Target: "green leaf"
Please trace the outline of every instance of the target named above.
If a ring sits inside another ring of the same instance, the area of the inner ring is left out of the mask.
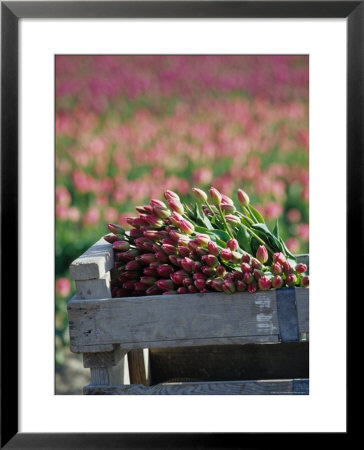
[[[278,218],[276,218],[276,222],[273,230],[273,234],[279,239],[279,227]]]
[[[208,229],[213,231],[213,227],[210,221],[207,216],[200,212],[200,210],[197,204],[195,204],[194,214],[195,214],[196,219],[196,223],[200,223],[198,224],[203,225]]]
[[[236,238],[238,241],[240,248],[244,250],[249,253],[251,253],[251,236],[247,228],[244,224],[238,224],[238,229],[236,233]]]
[[[260,213],[252,206],[250,205],[248,205],[248,208],[253,217],[260,223],[265,223],[264,219]]]
[[[212,240],[225,249],[227,240],[230,238],[224,231],[220,230],[208,230],[207,228],[199,226],[195,226],[195,232],[200,233],[206,234],[210,236]],[[220,234],[221,236],[223,239],[220,238]],[[226,237],[227,235],[227,239],[225,239]]]
[[[295,256],[295,255],[292,254],[288,249],[285,243],[281,237],[280,239],[279,239],[284,250],[283,253],[287,254],[288,255],[295,261],[297,260]]]

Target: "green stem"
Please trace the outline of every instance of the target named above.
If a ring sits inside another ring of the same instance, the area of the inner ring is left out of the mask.
[[[230,228],[227,223],[225,217],[223,213],[220,205],[218,205],[218,209],[221,217],[225,226],[226,230],[232,239],[233,237],[234,239],[234,237],[230,229]]]
[[[250,233],[251,233],[253,237],[255,237],[258,241],[259,242],[266,247],[269,252],[273,255],[275,252],[268,244],[261,239],[258,235],[254,233],[251,229],[247,228]]]

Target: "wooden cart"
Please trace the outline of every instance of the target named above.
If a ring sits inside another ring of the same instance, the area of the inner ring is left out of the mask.
[[[111,298],[110,281],[113,275],[113,247],[102,238],[70,265],[70,274],[76,285],[76,295],[68,302],[68,310],[71,352],[83,353],[84,368],[90,368],[91,376],[90,384],[84,387],[84,394],[112,395],[159,394],[245,394],[308,394],[309,288],[284,288],[279,290],[259,291],[254,294],[244,292],[230,295],[219,293],[164,295],[129,298]],[[308,264],[308,255],[299,255],[299,260]]]

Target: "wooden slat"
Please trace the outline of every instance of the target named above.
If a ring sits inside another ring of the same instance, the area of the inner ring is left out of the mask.
[[[160,384],[148,387],[142,385],[114,386],[107,387],[97,386],[85,386],[83,391],[85,395],[304,395],[308,394],[308,380],[263,380],[261,381],[248,381],[216,382],[200,383],[196,382],[186,383],[180,383]]]
[[[296,303],[298,320],[299,332],[301,333],[306,332],[307,334],[309,331],[309,288],[300,288],[296,290]],[[308,334],[307,335],[307,341],[308,339]]]
[[[110,280],[110,272],[107,272],[104,276],[99,279],[83,280],[75,280],[76,288],[76,297],[79,299],[89,299],[106,298],[111,297]]]
[[[228,295],[223,293],[174,295],[168,295],[119,299],[89,300],[78,300],[74,298],[67,304],[70,323],[71,350],[76,352],[78,346],[121,343],[124,348],[141,348],[150,347],[154,344],[171,346],[186,345],[187,342],[205,340],[205,344],[215,344],[217,339],[246,338],[253,336],[259,343],[260,337],[277,341],[278,328],[275,290],[254,293],[240,293]]]
[[[164,383],[170,380],[188,378],[194,381],[225,381],[266,379],[303,378],[309,378],[309,342],[299,342],[297,343],[255,344],[233,345],[222,345],[191,347],[163,348],[150,348],[150,359],[152,379],[152,384]]]
[[[146,386],[150,384],[150,372],[149,353],[149,349],[136,349],[128,352],[127,356],[128,360],[129,369],[130,383],[135,384],[142,384]]]
[[[71,263],[70,268],[70,277],[74,280],[83,280],[98,279],[104,276],[113,266],[114,261],[113,254],[112,244],[108,243],[102,238],[91,247],[81,256]]]

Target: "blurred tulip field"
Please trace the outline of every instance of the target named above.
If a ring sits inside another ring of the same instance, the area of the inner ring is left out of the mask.
[[[166,189],[177,192],[182,200],[193,201],[190,188],[197,187],[206,191],[213,186],[237,202],[236,191],[241,188],[248,192],[252,205],[262,213],[271,227],[278,216],[281,235],[292,253],[308,253],[309,159],[309,109],[308,94],[309,69],[308,56],[289,55],[249,56],[230,55],[120,56],[65,55],[56,57],[56,153],[56,182],[55,203],[56,225],[56,363],[63,364],[62,349],[69,345],[66,305],[75,290],[68,269],[69,264],[98,239],[108,233],[107,223],[119,223],[128,229],[127,217],[136,215],[135,207],[149,202],[150,198],[162,199]]]

